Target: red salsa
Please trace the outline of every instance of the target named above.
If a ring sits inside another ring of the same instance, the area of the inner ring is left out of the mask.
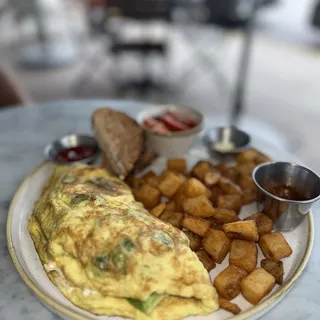
[[[96,148],[95,148],[91,146],[87,146],[83,146],[71,147],[71,148],[63,150],[57,154],[57,161],[62,162],[70,162],[79,161],[88,158],[92,156],[96,153]]]
[[[161,134],[165,135],[171,132],[185,131],[194,128],[198,124],[194,118],[189,116],[187,117],[180,115],[175,112],[165,112],[165,113],[153,117],[147,118],[143,122],[146,127],[151,131]]]

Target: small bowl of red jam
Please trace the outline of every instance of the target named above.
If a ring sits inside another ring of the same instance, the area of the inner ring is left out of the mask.
[[[49,145],[45,149],[45,155],[47,159],[57,163],[64,164],[81,163],[85,163],[89,164],[94,162],[98,156],[99,152],[99,148],[97,142],[93,137],[87,135],[71,134],[62,137]]]

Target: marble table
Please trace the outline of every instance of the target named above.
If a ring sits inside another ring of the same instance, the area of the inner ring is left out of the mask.
[[[146,105],[134,102],[107,101],[102,100],[88,101],[79,101],[54,102],[38,106],[23,107],[7,109],[0,112],[0,167],[1,173],[0,196],[0,320],[51,320],[59,318],[45,308],[26,287],[13,266],[6,245],[5,227],[8,209],[12,198],[22,179],[43,160],[43,149],[47,143],[58,137],[71,132],[90,133],[90,115],[95,108],[103,106],[109,106],[123,110],[133,116]],[[310,260],[305,271],[290,292],[281,302],[265,315],[261,319],[281,320],[285,319],[296,320],[320,319],[320,237],[317,232],[320,224],[319,206],[316,206],[314,218],[316,230],[315,235],[315,246]],[[207,124],[214,123],[213,115],[207,110]],[[252,144],[259,144],[261,140],[254,138]],[[266,143],[263,151],[267,152],[268,147]]]

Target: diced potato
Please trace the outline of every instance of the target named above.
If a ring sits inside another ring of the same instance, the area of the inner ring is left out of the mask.
[[[240,187],[232,181],[229,179],[225,177],[221,177],[220,182],[219,180],[219,185],[222,190],[227,194],[237,194],[242,195],[242,191]]]
[[[142,203],[146,209],[150,209],[154,207],[160,202],[161,196],[160,191],[156,188],[147,184],[143,184],[140,188],[133,191],[134,196],[136,200]]]
[[[243,189],[243,192],[241,200],[242,204],[242,205],[246,205],[251,203],[257,200],[257,190],[255,189],[249,188],[247,189]]]
[[[239,239],[257,242],[259,240],[259,236],[257,227],[255,221],[251,220],[248,220],[244,221],[239,221],[226,224],[224,224],[223,228],[228,237],[232,239]]]
[[[283,236],[280,232],[273,232],[275,233],[263,234],[259,240],[259,245],[264,255],[267,259],[278,260],[290,256],[292,253],[292,249]]]
[[[183,205],[185,201],[187,198],[184,191],[185,191],[185,186],[186,182],[182,184],[182,185],[179,189],[175,194],[172,199],[173,202],[174,200],[175,206],[175,211],[182,212],[184,212]]]
[[[206,161],[200,161],[193,167],[192,172],[193,176],[202,181],[204,181],[204,176],[205,178],[206,173],[212,171],[213,166],[212,165],[210,162]]]
[[[268,294],[270,293],[274,286],[275,282],[275,278],[270,274],[262,268],[257,268],[247,276],[241,281],[241,292],[244,298],[252,304],[256,305],[258,303]]]
[[[163,221],[171,224],[175,227],[179,229],[181,229],[184,214],[179,212],[172,212],[168,210],[166,210],[160,215],[159,219]]]
[[[170,201],[166,203],[166,209],[172,211],[178,211],[179,213],[179,210],[176,210],[176,205],[174,201]]]
[[[186,160],[182,158],[175,158],[173,159],[168,159],[167,164],[167,168],[170,170],[177,171],[183,173],[187,172],[186,171],[187,166],[186,164]]]
[[[218,170],[212,169],[212,171],[207,172],[205,175],[203,180],[205,185],[208,187],[212,187],[218,183],[221,177],[221,173]]]
[[[197,179],[195,178],[190,178],[186,180],[185,185],[184,193],[188,198],[192,198],[197,197],[201,195],[207,195],[207,189],[203,183]]]
[[[183,231],[186,235],[188,238],[190,242],[190,246],[191,250],[196,251],[198,251],[201,247],[202,246],[201,242],[202,238],[197,235],[189,231]]]
[[[258,230],[259,236],[260,236],[267,233],[271,233],[272,231],[273,224],[272,220],[263,213],[262,212],[258,212],[260,213],[257,213],[244,219],[245,220],[253,220],[256,222]]]
[[[143,179],[139,178],[134,175],[130,175],[126,180],[126,183],[133,189],[137,189],[139,188],[145,183]]]
[[[250,162],[250,163],[237,164],[236,169],[238,173],[238,180],[242,178],[240,177],[246,176],[250,176],[255,168],[256,167],[255,163]]]
[[[263,154],[259,154],[257,158],[256,157],[255,162],[257,165],[263,163],[272,161],[273,160],[269,157]]]
[[[229,301],[221,297],[219,297],[219,302],[220,308],[232,313],[235,314],[235,315],[240,313],[241,311],[240,307],[236,304],[232,303]]]
[[[150,210],[150,214],[151,214],[156,217],[158,218],[165,210],[166,208],[166,203],[162,202],[160,203],[156,206]]]
[[[284,273],[283,262],[279,260],[280,261],[266,259],[262,259],[261,262],[261,267],[271,274],[274,277],[277,284],[282,285]]]
[[[241,196],[236,194],[222,194],[224,195],[219,195],[217,199],[217,207],[227,209],[233,210],[237,213],[240,211],[241,207]]]
[[[216,265],[215,263],[204,250],[200,250],[196,252],[196,256],[197,255],[199,259],[202,263],[207,271],[209,272],[216,267]]]
[[[237,183],[239,177],[239,173],[236,167],[229,167],[223,171],[223,176],[231,180],[232,182]]]
[[[214,186],[211,190],[211,194],[212,194],[210,198],[211,201],[214,206],[217,206],[217,200],[219,196],[224,194],[223,190],[219,187],[218,186]]]
[[[205,219],[210,222],[210,227],[215,230],[219,230],[223,231],[223,223],[219,221],[212,217],[208,217],[210,218]]]
[[[228,167],[227,163],[223,162],[220,162],[220,163],[214,166],[214,168],[215,168],[221,172],[224,172]]]
[[[255,162],[256,158],[260,155],[261,155],[257,150],[253,149],[248,149],[241,152],[236,155],[236,162],[238,163],[242,163]]]
[[[245,270],[249,273],[253,271],[256,267],[257,261],[257,248],[255,243],[251,241],[234,239],[231,244],[230,251],[229,260],[229,264],[231,265],[235,265]]]
[[[215,277],[214,281],[214,285],[219,295],[228,300],[231,300],[238,296],[241,290],[241,282],[248,274],[246,271],[234,265],[229,265],[227,268],[222,271],[219,275]]]
[[[254,182],[251,176],[241,176],[241,178],[239,178],[238,183],[238,184],[241,188],[242,189],[256,189],[255,183]]]
[[[223,231],[216,230],[212,229],[209,229],[205,237],[202,241],[202,244],[205,251],[213,258],[215,262],[220,263],[223,261],[230,249],[231,241],[226,235]]]
[[[176,193],[183,183],[184,183],[185,179],[183,176],[173,172],[168,172],[163,178],[161,182],[159,183],[158,188],[164,197],[170,198]]]
[[[227,209],[221,208],[214,208],[213,218],[217,220],[223,224],[225,223],[229,223],[237,221],[239,221],[239,219],[235,211]]]
[[[154,187],[158,187],[159,183],[160,183],[161,177],[157,176],[153,171],[149,171],[149,172],[145,174],[142,178],[145,182]]]
[[[192,232],[202,237],[204,237],[210,227],[210,222],[204,219],[198,217],[192,216],[185,216],[182,223],[182,226]]]
[[[183,205],[184,211],[188,214],[197,216],[202,217],[209,217],[213,215],[214,210],[210,202],[205,195],[203,195],[193,198],[188,198],[184,201]]]

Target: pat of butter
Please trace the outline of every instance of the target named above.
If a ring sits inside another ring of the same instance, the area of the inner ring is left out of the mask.
[[[222,141],[214,143],[213,148],[217,151],[222,153],[231,152],[235,147],[234,143],[230,141]]]

